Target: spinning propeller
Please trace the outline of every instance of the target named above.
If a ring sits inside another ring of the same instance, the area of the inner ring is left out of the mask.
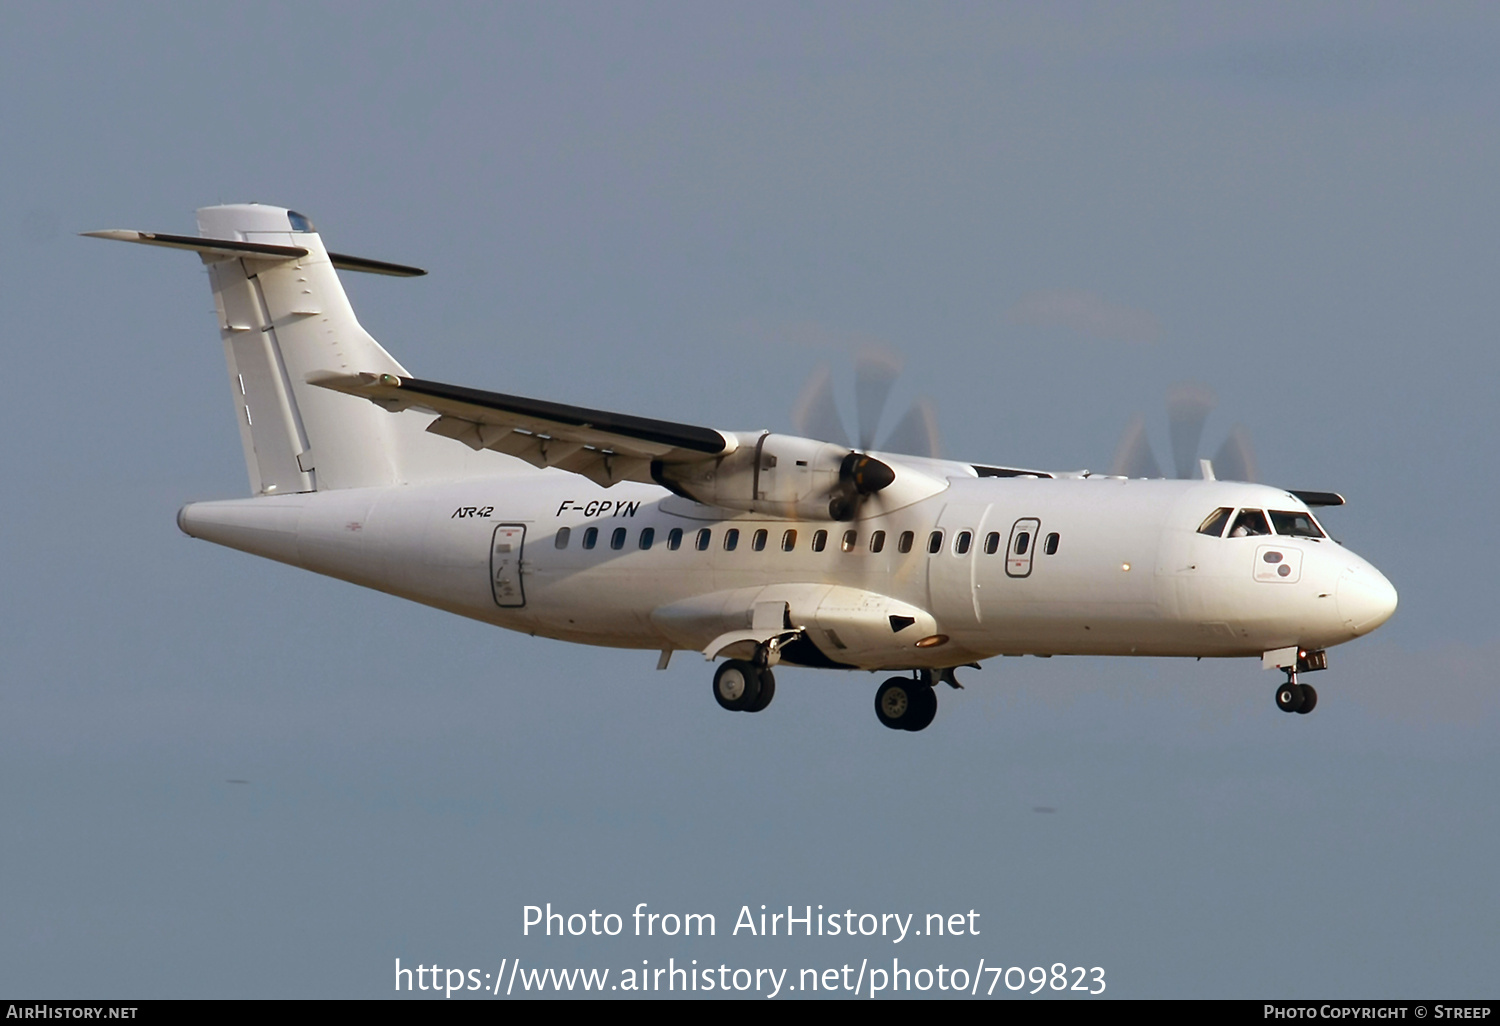
[[[833,392],[831,371],[825,367],[814,371],[792,411],[792,421],[799,434],[851,449],[840,465],[838,483],[830,495],[830,515],[837,520],[853,520],[866,500],[895,481],[895,471],[890,465],[868,454],[875,446],[878,428],[901,365],[895,358],[873,352],[858,356],[855,367],[855,390],[858,445],[851,445]],[[892,430],[879,450],[936,458],[938,447],[935,411],[927,399],[918,399]]]
[[[1167,407],[1174,476],[1180,479],[1196,477],[1199,469],[1199,447],[1207,418],[1215,406],[1215,395],[1204,385],[1188,382],[1173,386],[1168,392]],[[1164,477],[1147,436],[1145,416],[1137,414],[1129,422],[1116,450],[1111,473],[1118,476],[1155,478]],[[1216,476],[1222,480],[1256,481],[1257,465],[1248,433],[1242,425],[1235,425],[1211,461]]]

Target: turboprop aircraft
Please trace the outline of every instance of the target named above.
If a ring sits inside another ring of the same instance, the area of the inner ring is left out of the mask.
[[[1207,460],[1200,480],[1171,480],[1042,471],[907,455],[766,431],[728,431],[503,394],[416,378],[360,327],[336,271],[412,276],[420,269],[328,252],[308,217],[285,208],[246,203],[199,209],[197,237],[112,229],[87,235],[198,252],[212,287],[253,497],[186,504],[176,518],[184,533],[514,630],[579,643],[659,651],[658,669],[679,649],[723,660],[713,677],[713,697],[727,710],[758,712],[772,702],[776,665],[894,672],[875,692],[875,714],[886,727],[918,732],[936,716],[938,683],[959,687],[954,671],[1003,654],[1254,657],[1285,674],[1275,701],[1285,712],[1311,712],[1318,695],[1300,676],[1327,666],[1326,649],[1368,633],[1392,616],[1397,593],[1376,568],[1328,536],[1309,507],[1343,504],[1339,495],[1215,479]]]

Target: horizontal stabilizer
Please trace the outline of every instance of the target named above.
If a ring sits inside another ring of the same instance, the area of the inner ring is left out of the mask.
[[[292,260],[308,256],[309,250],[300,247],[129,230],[103,230],[82,233],[84,236],[195,251],[205,255],[228,259],[250,257]],[[328,258],[336,269],[403,277],[424,276],[427,272],[422,268],[329,252]]]
[[[329,252],[329,258],[335,268],[342,270],[379,274],[390,276],[405,277],[425,276],[428,272],[422,268]]]
[[[185,236],[129,230],[103,230],[82,233],[84,236],[196,251],[201,253],[228,258],[238,258],[248,256],[258,256],[289,260],[307,256],[309,251],[305,248],[217,239],[207,239],[195,236]]]

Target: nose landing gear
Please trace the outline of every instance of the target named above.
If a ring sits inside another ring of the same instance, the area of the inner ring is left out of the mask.
[[[1305,714],[1312,712],[1317,703],[1317,693],[1312,685],[1298,683],[1296,667],[1286,668],[1287,681],[1280,686],[1276,693],[1276,704],[1283,712]]]
[[[1305,714],[1312,712],[1316,706],[1318,697],[1315,689],[1310,685],[1299,683],[1298,674],[1325,670],[1329,664],[1326,651],[1305,649],[1295,646],[1264,652],[1262,659],[1263,668],[1280,670],[1286,674],[1286,681],[1277,689],[1275,699],[1277,705],[1283,712]]]

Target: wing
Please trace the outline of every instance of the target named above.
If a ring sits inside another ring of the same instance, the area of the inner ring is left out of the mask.
[[[465,443],[474,449],[490,449],[517,457],[539,468],[554,467],[583,475],[605,487],[624,480],[652,482],[651,463],[691,463],[727,454],[737,447],[735,439],[712,429],[549,402],[388,374],[345,375],[330,372],[308,375],[311,384],[367,399],[393,412],[411,409],[437,414],[427,431]]]

